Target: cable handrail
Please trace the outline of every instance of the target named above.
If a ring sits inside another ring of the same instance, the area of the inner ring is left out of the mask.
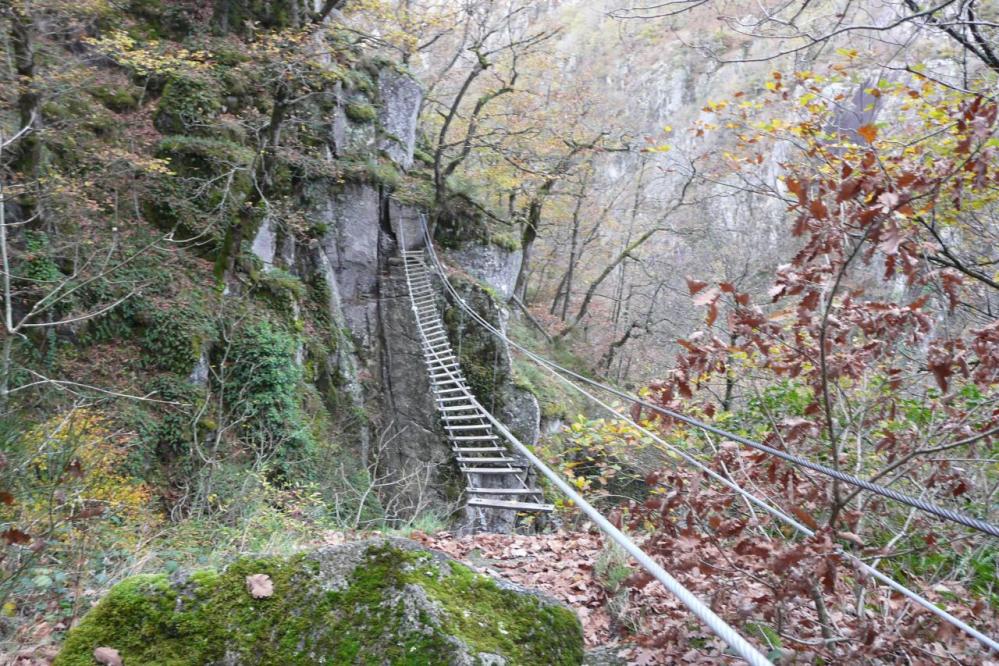
[[[664,569],[588,502],[566,481],[557,473],[552,470],[485,408],[463,382],[458,381],[458,375],[450,370],[445,370],[469,400],[479,408],[497,431],[542,474],[580,508],[604,533],[625,550],[648,572],[681,601],[694,615],[706,625],[737,654],[753,666],[774,666],[769,660],[719,616]],[[407,288],[410,292],[412,309],[417,321],[417,327],[424,345],[429,344],[420,324],[416,306],[407,276]],[[401,247],[406,248],[404,232],[400,224],[399,233]],[[425,236],[429,238],[423,223]],[[432,253],[432,243],[428,243]]]
[[[492,334],[523,353],[536,363],[542,366],[558,379],[641,431],[680,455],[689,462],[772,515],[788,524],[805,536],[814,536],[815,532],[789,516],[779,509],[770,505],[733,482],[714,472],[685,452],[667,443],[658,436],[594,396],[560,374],[561,371],[608,391],[617,396],[632,400],[630,396],[610,387],[581,376],[527,349],[494,327],[469,307],[447,278],[444,267],[437,255],[423,216],[420,216],[425,242],[435,268],[447,289],[463,309]],[[950,624],[970,635],[991,650],[999,653],[999,643],[918,594],[837,546],[838,552],[862,570]]]

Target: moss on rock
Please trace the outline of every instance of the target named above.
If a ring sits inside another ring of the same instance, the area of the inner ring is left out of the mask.
[[[159,131],[165,134],[180,134],[205,133],[210,130],[223,106],[221,85],[210,74],[174,74],[166,85],[161,96],[154,119],[154,124]]]
[[[377,110],[370,104],[353,102],[346,105],[345,112],[348,118],[354,122],[364,124],[374,122],[377,118]]]
[[[287,559],[250,557],[238,560],[222,573],[208,571],[171,579],[164,575],[138,575],[115,586],[69,635],[54,666],[91,666],[94,647],[107,646],[118,650],[126,664],[198,665],[205,664],[462,664],[580,664],[583,654],[581,625],[573,613],[557,603],[518,588],[498,584],[441,555],[423,550],[410,542],[374,540],[325,549]],[[254,600],[246,590],[246,576],[265,573],[273,580],[274,596]]]

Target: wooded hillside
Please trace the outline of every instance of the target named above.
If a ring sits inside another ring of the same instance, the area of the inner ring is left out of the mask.
[[[844,1],[418,0],[0,0],[0,664],[41,664],[86,663],[120,611],[170,649],[168,663],[247,663],[449,663],[579,663],[578,616],[590,663],[736,663],[730,648],[593,523],[511,440],[520,441],[773,663],[993,663],[999,618],[999,7],[989,2]],[[201,593],[251,615],[248,598],[228,597],[256,567],[326,590],[279,601],[317,615],[355,604],[369,621],[324,633],[295,623],[269,635],[251,616],[257,643],[233,642],[236,628],[206,616],[161,615],[175,600]],[[480,408],[504,426],[463,417],[435,382],[459,372]],[[477,578],[472,571],[380,538],[401,535],[551,598]],[[324,579],[325,545],[350,553],[344,587]],[[484,479],[483,459],[519,470],[516,489]],[[126,664],[149,663],[152,638],[117,647]],[[431,338],[449,345],[448,358],[426,361]],[[458,611],[479,593],[475,627]],[[436,579],[410,597],[424,565]],[[186,631],[212,635],[189,651]]]

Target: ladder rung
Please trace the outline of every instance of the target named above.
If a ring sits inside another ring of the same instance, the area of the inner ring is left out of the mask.
[[[441,407],[439,411],[448,412],[471,410],[478,410],[473,403],[469,402],[468,405],[458,405],[445,407]],[[481,412],[474,415],[462,415],[460,418],[485,418]],[[445,418],[459,418],[454,416],[445,415]]]
[[[521,474],[522,466],[519,470],[515,468],[475,467],[462,467],[461,470],[463,473],[470,474],[497,475],[507,474],[517,476]]]
[[[539,489],[495,488],[466,488],[466,493],[475,494],[516,495],[543,495],[543,491]]]
[[[516,459],[505,457],[495,457],[491,458],[483,457],[478,458],[474,457],[456,457],[457,462],[460,464],[510,464],[515,467],[523,467],[523,464],[517,465],[518,461]]]
[[[426,363],[440,363],[454,361],[459,360],[453,355],[435,355],[428,358]]]
[[[461,378],[460,369],[454,369],[456,370],[451,370],[440,373],[431,373],[430,378],[432,382],[437,382],[443,380],[449,382],[453,379]]]
[[[464,393],[468,387],[465,387],[463,382],[448,379],[450,380],[437,383],[442,386],[445,385],[458,383],[461,386],[450,388],[440,388],[434,385],[433,389],[436,393],[440,394],[460,392]]]
[[[454,431],[482,430],[485,429],[489,430],[493,427],[489,424],[478,424],[474,425],[454,425],[456,426],[446,425],[445,430]]]
[[[471,498],[467,500],[467,505],[477,507],[503,509],[528,512],[532,511],[543,512],[550,512],[554,510],[554,506],[550,504],[545,504],[529,502],[520,502],[479,498]]]
[[[486,453],[498,451],[506,451],[506,449],[501,447],[452,447],[452,450],[457,453]]]
[[[467,396],[459,396],[457,397],[438,397],[435,399],[439,402],[448,402],[467,401],[469,405],[468,409],[471,409],[473,404]],[[436,391],[439,393],[451,393],[457,390],[462,390],[460,389],[444,389],[446,390]]]
[[[441,364],[448,363],[452,365],[458,365],[458,359],[452,355],[443,355],[435,354],[433,355],[429,355],[426,361],[429,364]]]
[[[497,441],[500,439],[494,435],[490,435],[488,436],[454,436],[450,438],[453,441]]]

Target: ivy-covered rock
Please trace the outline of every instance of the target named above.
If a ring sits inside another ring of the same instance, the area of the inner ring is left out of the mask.
[[[238,560],[222,573],[204,571],[186,575],[146,575],[133,577],[115,586],[69,635],[54,666],[91,666],[96,648],[116,649],[126,666],[157,663],[166,665],[243,664],[278,665],[306,664],[513,665],[524,664],[566,665],[583,663],[583,641],[580,623],[571,611],[545,596],[482,576],[436,552],[424,550],[412,542],[396,539],[364,541],[320,550],[286,559],[250,557]]]

